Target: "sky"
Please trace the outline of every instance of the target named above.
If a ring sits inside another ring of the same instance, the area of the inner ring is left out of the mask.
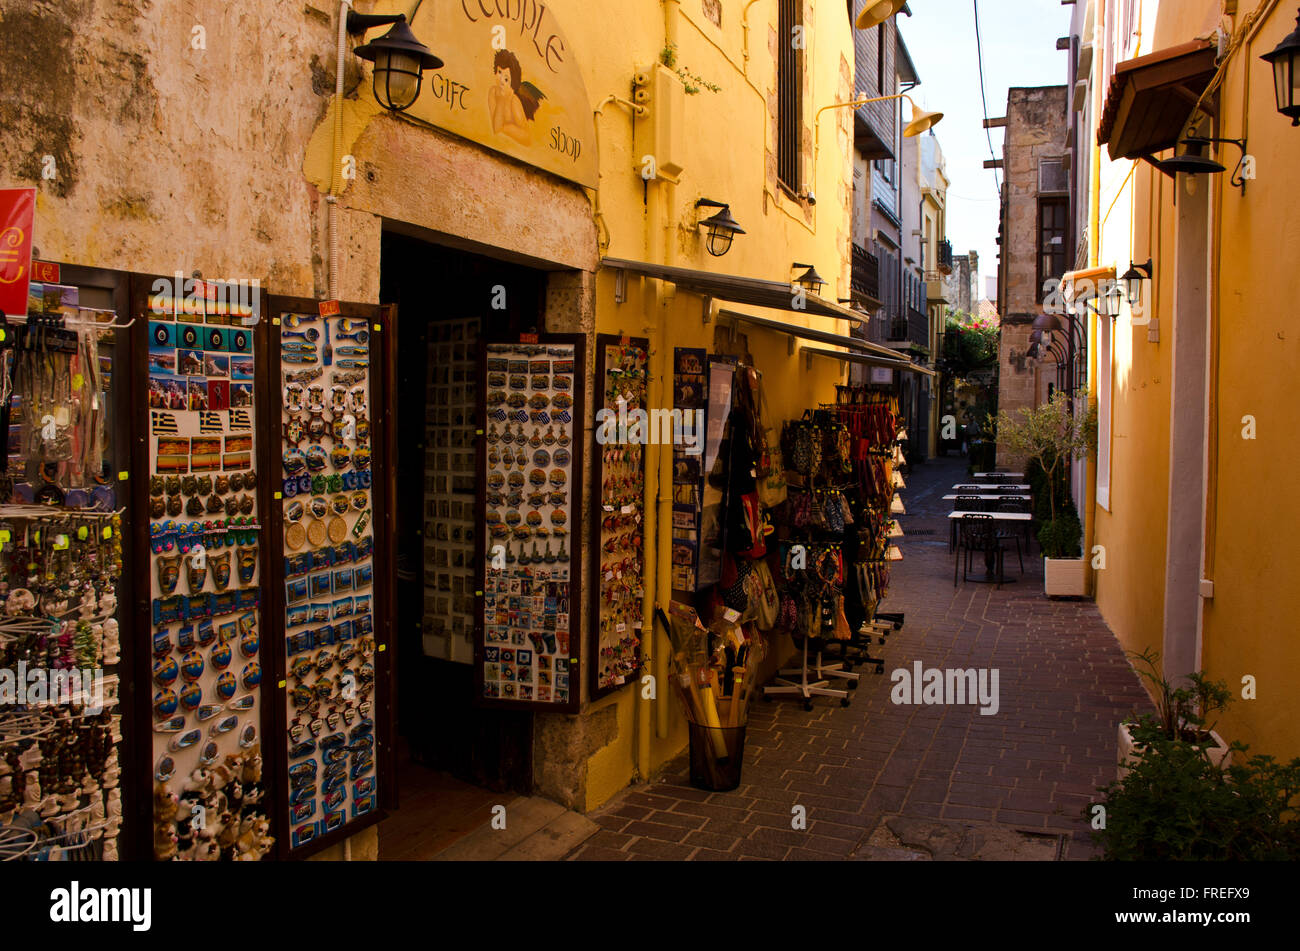
[[[950,186],[948,194],[947,233],[955,254],[978,251],[982,294],[987,276],[996,276],[999,203],[993,171],[982,166],[991,153],[983,124],[973,0],[910,0],[911,17],[899,13],[898,26],[922,82],[910,94],[923,109],[943,111],[945,118],[933,128],[944,155]],[[1056,50],[1056,38],[1068,35],[1072,7],[1055,0],[978,0],[986,93],[990,118],[1005,116],[1008,89],[1013,86],[1059,85],[1067,82],[1067,52]],[[996,157],[1002,158],[1003,129],[988,130]]]

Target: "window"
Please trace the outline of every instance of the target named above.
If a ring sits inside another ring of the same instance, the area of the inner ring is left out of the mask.
[[[1068,193],[1068,172],[1066,162],[1064,158],[1039,159],[1039,178],[1038,189],[1040,193]]]
[[[1064,197],[1040,198],[1038,204],[1038,275],[1039,301],[1048,295],[1043,286],[1049,281],[1061,278],[1064,274],[1067,266],[1066,247],[1066,233],[1068,214],[1068,198]]]
[[[876,95],[885,95],[886,41],[886,23],[881,23],[876,28],[877,43],[876,70]]]
[[[887,183],[893,183],[894,173],[894,161],[891,157],[890,159],[882,159],[876,160],[876,169]]]
[[[801,0],[779,0],[778,71],[778,181],[797,195],[801,187],[801,162],[802,92],[804,88],[801,57],[793,42],[794,29],[799,23]]]

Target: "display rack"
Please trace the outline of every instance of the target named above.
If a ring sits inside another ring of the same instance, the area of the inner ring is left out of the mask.
[[[480,489],[477,510],[483,546],[479,554],[479,628],[475,648],[475,702],[481,706],[574,712],[580,709],[580,592],[582,556],[582,493],[586,371],[584,337],[577,334],[545,334],[483,344],[479,377],[485,381],[479,427],[484,431],[479,450]]]
[[[391,569],[383,555],[390,550],[393,518],[385,369],[391,364],[392,328],[375,306],[271,297],[267,395],[282,433],[265,463],[278,474],[268,544],[281,555],[271,573],[267,610],[283,620],[285,636],[275,647],[275,730],[283,753],[275,772],[275,810],[285,823],[279,845],[281,857],[302,858],[346,838],[382,818],[381,799],[389,774]]]
[[[151,688],[142,699],[152,714],[139,717],[138,724],[153,723],[146,750],[154,859],[206,860],[263,857],[274,846],[263,775],[265,583],[267,571],[266,494],[259,479],[265,411],[262,383],[266,369],[266,334],[253,315],[212,284],[196,281],[190,294],[145,292],[137,284],[132,310],[148,341],[136,354],[147,383],[134,467],[147,476],[135,481],[132,503],[149,518],[138,530],[137,569],[150,585],[137,602],[137,627],[149,649],[138,652],[137,677]]]
[[[591,698],[597,699],[632,681],[641,666],[644,533],[645,442],[656,437],[648,431],[653,421],[645,416],[648,366],[648,339],[602,334],[596,336],[595,397],[596,404],[592,486],[600,488],[597,543],[591,546],[592,579],[590,602],[591,653],[589,662]]]
[[[125,522],[118,497],[128,420],[118,416],[132,373],[115,365],[119,341],[129,336],[117,313],[129,304],[124,294],[114,298],[115,309],[86,307],[76,268],[68,268],[67,284],[30,284],[27,314],[0,318],[0,427],[7,443],[0,464],[0,667],[10,673],[10,691],[0,711],[0,859],[118,858],[122,816],[123,735],[119,691],[124,647],[118,617],[131,592],[123,568]]]

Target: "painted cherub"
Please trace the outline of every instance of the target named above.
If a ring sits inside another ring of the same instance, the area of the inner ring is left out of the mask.
[[[545,96],[532,82],[521,80],[521,66],[517,57],[509,50],[499,50],[495,55],[493,65],[495,82],[488,90],[488,103],[493,132],[506,134],[521,144],[530,145],[532,139],[530,131],[526,123],[533,120]]]

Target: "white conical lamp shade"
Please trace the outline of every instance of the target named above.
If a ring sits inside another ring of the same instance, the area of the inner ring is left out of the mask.
[[[856,28],[862,30],[870,29],[885,22],[895,15],[905,4],[908,0],[867,0],[865,7],[856,19]]]

